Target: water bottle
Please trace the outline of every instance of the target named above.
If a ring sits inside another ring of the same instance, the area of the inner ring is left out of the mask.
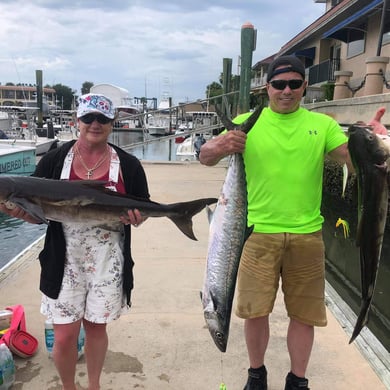
[[[12,354],[8,348],[5,344],[0,344],[0,390],[8,390],[13,384],[15,380],[15,366]]]
[[[46,347],[49,357],[52,357],[52,352],[54,344],[54,330],[52,321],[46,319],[45,324],[45,339]],[[84,352],[85,332],[82,324],[81,323],[80,331],[78,337],[77,344],[78,360],[82,357]]]
[[[9,328],[10,326],[11,321],[13,312],[10,310],[4,309],[6,310],[0,310],[0,330],[5,330]]]
[[[85,335],[85,331],[83,325],[81,324],[80,330],[77,343],[78,359],[79,359],[83,356],[84,352]]]
[[[54,330],[52,321],[48,320],[46,320],[45,323],[45,341],[46,347],[49,357],[52,357],[52,352],[54,344]]]

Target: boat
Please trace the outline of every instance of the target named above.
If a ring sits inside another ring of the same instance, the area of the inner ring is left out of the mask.
[[[189,124],[180,124],[178,128],[175,132],[176,137],[175,138],[175,143],[181,144],[179,143],[181,143],[190,136],[190,132],[192,129],[192,122],[187,123]]]
[[[178,145],[176,152],[176,156],[177,160],[182,161],[193,161],[198,160],[201,146],[206,142],[205,134],[192,134],[186,138],[183,142]]]
[[[0,174],[7,174],[14,175],[18,174],[23,175],[30,175],[34,172],[36,165],[36,148],[31,146],[23,146],[16,144],[0,144]]]
[[[145,114],[145,128],[146,128],[149,135],[158,136],[163,136],[169,134],[169,127],[170,129],[169,120],[169,115],[165,115],[157,112],[152,114],[149,113]]]
[[[36,108],[30,107],[22,107],[23,112],[19,111],[18,107],[0,107],[4,120],[1,124],[8,123],[8,127],[3,127],[0,142],[0,144],[7,145],[17,145],[27,147],[34,147],[36,155],[42,155],[54,147],[57,140],[54,135],[54,131],[50,132],[47,128],[38,128],[34,120],[36,112]],[[6,123],[5,121],[5,115],[9,116]]]

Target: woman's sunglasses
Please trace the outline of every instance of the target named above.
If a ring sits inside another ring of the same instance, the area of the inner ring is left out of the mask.
[[[87,114],[79,118],[82,122],[86,124],[90,124],[96,120],[101,124],[107,124],[113,120],[101,114]]]
[[[277,79],[279,80],[274,80],[270,81],[271,86],[275,89],[280,90],[284,90],[288,85],[291,90],[299,89],[303,84],[305,80],[299,79],[293,79],[289,80]]]

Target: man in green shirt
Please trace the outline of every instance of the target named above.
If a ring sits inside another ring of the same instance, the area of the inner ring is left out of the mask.
[[[352,169],[347,147],[347,138],[336,121],[327,115],[309,111],[299,106],[307,84],[305,80],[305,69],[301,61],[295,56],[277,57],[270,65],[267,80],[267,90],[270,102],[248,134],[238,131],[229,131],[209,141],[202,146],[199,159],[202,164],[214,165],[221,159],[233,153],[242,153],[245,165],[248,196],[248,226],[254,226],[253,232],[246,242],[242,254],[237,280],[237,293],[236,314],[245,320],[245,335],[250,365],[247,384],[243,390],[267,390],[267,373],[264,363],[265,354],[269,339],[269,315],[272,311],[280,280],[287,312],[290,319],[287,336],[287,344],[290,357],[291,367],[286,379],[285,390],[302,390],[309,389],[305,375],[314,340],[314,326],[327,326],[324,296],[325,278],[324,245],[321,232],[323,219],[320,212],[324,161],[325,155]],[[382,108],[370,123],[378,134],[388,132],[379,122],[384,112]],[[241,123],[251,114],[247,113],[236,118],[235,123]]]

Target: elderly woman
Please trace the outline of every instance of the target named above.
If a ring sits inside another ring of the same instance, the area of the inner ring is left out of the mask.
[[[138,210],[129,210],[128,215],[118,217],[123,223],[123,229],[119,231],[106,230],[101,227],[80,223],[67,224],[51,221],[48,227],[44,247],[39,257],[41,265],[40,289],[43,293],[41,312],[53,322],[55,337],[53,352],[53,358],[62,382],[64,390],[76,390],[75,377],[77,357],[77,340],[81,324],[85,330],[85,355],[89,382],[88,389],[93,390],[101,389],[99,382],[108,345],[106,324],[118,318],[122,312],[130,306],[130,297],[133,284],[133,264],[130,245],[130,224],[137,226],[144,221]],[[78,140],[69,142],[43,156],[36,168],[34,176],[63,180],[104,180],[110,189],[149,200],[148,184],[144,171],[138,159],[108,142],[115,118],[115,109],[110,99],[103,95],[95,94],[87,94],[80,97],[77,113],[77,121],[80,135]],[[39,222],[19,208],[9,210],[3,205],[0,210],[18,218],[34,223]]]

